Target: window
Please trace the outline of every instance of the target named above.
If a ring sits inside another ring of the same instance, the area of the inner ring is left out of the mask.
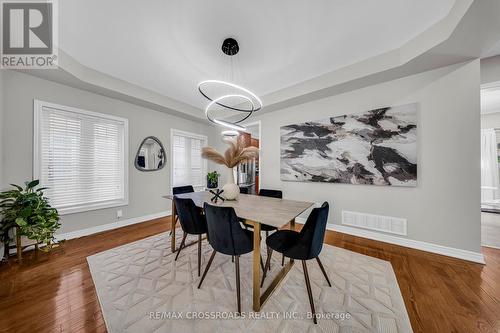
[[[186,185],[192,185],[197,189],[201,189],[205,187],[206,164],[206,160],[202,159],[201,154],[201,149],[207,144],[207,140],[206,136],[175,130],[171,130],[172,158],[172,186],[174,187]]]
[[[112,116],[39,101],[34,102],[34,178],[39,179],[42,187],[47,187],[45,194],[50,200],[51,205],[58,209],[61,214],[66,214],[104,208],[128,205],[128,120]]]

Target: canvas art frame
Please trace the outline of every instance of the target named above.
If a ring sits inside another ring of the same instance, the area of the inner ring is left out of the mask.
[[[395,186],[417,186],[417,172],[418,166],[417,155],[417,127],[419,104],[414,103],[405,105],[379,108],[360,113],[350,114],[313,121],[283,126],[280,128],[281,140],[281,181],[317,182]]]

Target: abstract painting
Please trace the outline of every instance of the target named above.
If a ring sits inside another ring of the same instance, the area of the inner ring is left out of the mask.
[[[281,179],[287,181],[300,181],[399,186],[417,186],[417,117],[418,103],[394,107],[387,107],[371,110],[363,113],[338,116],[320,120],[285,126],[281,127]]]

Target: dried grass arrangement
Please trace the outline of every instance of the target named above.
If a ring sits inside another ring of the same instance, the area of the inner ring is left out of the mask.
[[[215,163],[219,164],[224,165],[229,168],[232,168],[240,164],[251,160],[258,157],[259,149],[255,147],[245,147],[242,137],[226,137],[222,139],[226,143],[230,145],[223,155],[211,147],[206,147],[202,148],[202,157]]]

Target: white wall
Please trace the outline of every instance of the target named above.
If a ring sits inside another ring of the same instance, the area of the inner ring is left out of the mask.
[[[170,128],[208,135],[210,145],[215,132],[215,128],[201,122],[194,122],[85,91],[76,89],[32,76],[12,71],[3,71],[5,83],[4,87],[5,109],[3,113],[3,123],[2,134],[4,142],[3,160],[4,176],[4,183],[21,183],[32,178],[33,104],[34,99],[115,115],[129,119],[129,191],[130,205],[121,208],[124,214],[121,220],[158,213],[170,210],[171,203],[160,196],[170,193],[170,161],[168,160],[164,169],[154,172],[141,172],[135,169],[134,160],[137,149],[143,139],[151,135],[158,137],[167,149],[167,158],[170,158]],[[61,233],[65,233],[109,223],[116,221],[116,208],[111,208],[63,216]]]
[[[500,56],[493,56],[495,57],[486,58],[481,60],[481,83],[484,84],[492,83],[500,81]]]
[[[282,189],[286,198],[318,202],[328,201],[332,207],[328,223],[341,224],[341,210],[348,210],[373,214],[407,218],[409,239],[471,251],[480,252],[480,157],[479,144],[480,108],[479,97],[480,75],[479,60],[439,69],[296,106],[263,115],[256,118],[262,120],[261,146],[262,150],[262,187]],[[401,105],[416,102],[420,104],[418,127],[418,187],[412,188],[341,184],[286,182],[280,181],[280,126],[349,113],[361,112],[379,107]]]
[[[486,59],[482,59],[480,64],[481,66],[481,84],[489,84],[493,83],[500,82],[500,56],[494,56]],[[500,113],[481,114],[481,128],[500,128]]]
[[[490,128],[496,128],[494,129],[500,128],[500,113],[491,113],[487,114],[482,114],[481,117],[481,128],[485,129]]]

